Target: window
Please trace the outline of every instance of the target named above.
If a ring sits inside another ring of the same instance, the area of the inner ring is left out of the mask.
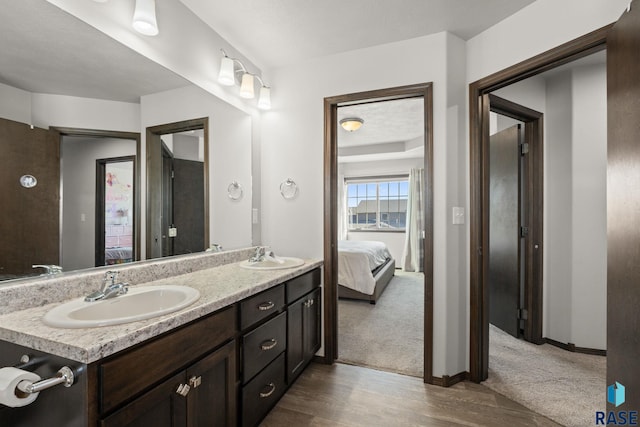
[[[346,180],[347,188],[347,210],[349,230],[373,230],[378,231],[385,230],[404,231],[406,227],[406,218],[408,191],[408,178],[389,177],[385,178],[362,180]]]

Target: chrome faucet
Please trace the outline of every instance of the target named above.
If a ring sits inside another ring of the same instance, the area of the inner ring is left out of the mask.
[[[117,296],[126,294],[128,291],[129,284],[121,282],[116,284],[118,273],[117,271],[108,271],[104,274],[102,288],[101,290],[96,291],[85,297],[85,301],[90,302],[117,297]]]
[[[43,268],[45,271],[44,275],[51,275],[55,274],[63,272],[62,271],[62,267],[58,265],[48,264],[50,265],[37,264],[36,265],[32,265],[32,268]]]
[[[268,247],[262,246],[257,246],[254,254],[248,261],[252,263],[259,262],[261,262],[265,260],[265,258],[274,258],[276,257],[274,252]]]

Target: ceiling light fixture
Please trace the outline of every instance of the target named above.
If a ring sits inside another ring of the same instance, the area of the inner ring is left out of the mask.
[[[223,57],[221,63],[218,77],[218,81],[221,85],[232,86],[236,84],[236,74],[241,74],[240,96],[247,99],[253,99],[255,96],[255,89],[254,91],[255,79],[261,84],[257,106],[261,109],[267,110],[271,108],[270,93],[270,87],[266,85],[259,75],[248,72],[243,63],[238,59],[229,57],[222,48]]]
[[[156,18],[155,5],[155,0],[136,0],[132,25],[136,31],[142,34],[150,36],[156,36],[159,32]]]
[[[359,130],[362,125],[364,122],[364,120],[360,118],[354,118],[356,117],[352,118],[345,118],[339,121],[339,123],[343,129],[349,132],[353,132]]]

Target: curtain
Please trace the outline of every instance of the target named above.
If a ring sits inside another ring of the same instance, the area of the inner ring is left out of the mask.
[[[344,179],[344,175],[339,175],[338,180],[338,225],[337,229],[338,235],[338,240],[347,240],[348,224],[348,218],[347,195],[347,185]]]
[[[423,250],[424,228],[424,192],[425,188],[424,169],[411,169],[409,177],[409,187],[407,204],[406,225],[405,242],[402,263],[403,270],[408,271],[422,272],[424,256]]]

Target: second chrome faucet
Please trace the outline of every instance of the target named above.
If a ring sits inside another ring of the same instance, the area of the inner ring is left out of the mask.
[[[117,282],[118,271],[107,271],[103,278],[102,289],[96,291],[85,297],[85,301],[90,302],[117,297],[117,296],[126,294],[128,291],[129,283]]]

